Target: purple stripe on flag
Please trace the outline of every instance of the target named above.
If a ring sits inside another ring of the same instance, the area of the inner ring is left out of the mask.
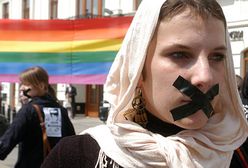
[[[53,76],[49,76],[49,82],[52,83],[65,83],[82,84],[104,84],[106,80],[107,74],[97,74],[95,75],[73,75],[75,76],[69,75]],[[0,74],[0,82],[8,82],[12,83],[17,82],[17,83],[19,82],[19,78],[18,75],[12,74],[8,74],[6,75]]]
[[[50,76],[49,79],[50,83],[65,83],[82,84],[104,84],[106,80],[107,74],[97,74],[95,75],[78,75],[58,76]]]

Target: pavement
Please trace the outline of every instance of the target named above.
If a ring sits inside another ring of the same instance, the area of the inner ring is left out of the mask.
[[[100,118],[94,118],[85,116],[80,114],[78,114],[74,117],[75,118],[71,120],[74,126],[76,133],[77,134],[78,134],[84,130],[88,128],[96,126],[101,124],[105,124],[103,122],[98,119]],[[0,161],[0,168],[13,168],[17,159],[18,152],[18,148],[17,145],[7,157],[4,161]]]

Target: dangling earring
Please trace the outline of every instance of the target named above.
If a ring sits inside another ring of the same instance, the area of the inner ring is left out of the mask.
[[[136,91],[137,96],[132,100],[132,105],[133,109],[131,109],[125,112],[124,117],[129,120],[131,120],[144,127],[145,127],[148,121],[147,122],[147,117],[145,107],[145,101],[143,97],[142,96],[142,92],[140,88],[137,88]]]

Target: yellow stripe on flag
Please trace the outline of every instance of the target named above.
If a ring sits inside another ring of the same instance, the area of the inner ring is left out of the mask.
[[[84,52],[105,51],[118,51],[121,45],[122,39],[99,39],[97,40],[90,40],[63,42],[38,42],[34,41],[30,42],[24,41],[0,41],[0,52],[52,52]]]

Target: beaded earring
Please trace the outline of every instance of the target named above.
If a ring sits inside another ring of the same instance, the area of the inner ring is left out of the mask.
[[[145,127],[148,121],[147,122],[147,117],[145,107],[145,100],[142,96],[142,93],[141,88],[137,88],[136,91],[136,95],[132,101],[132,105],[133,109],[131,109],[127,110],[124,114],[124,117],[128,120],[129,120],[133,121],[142,126]]]

